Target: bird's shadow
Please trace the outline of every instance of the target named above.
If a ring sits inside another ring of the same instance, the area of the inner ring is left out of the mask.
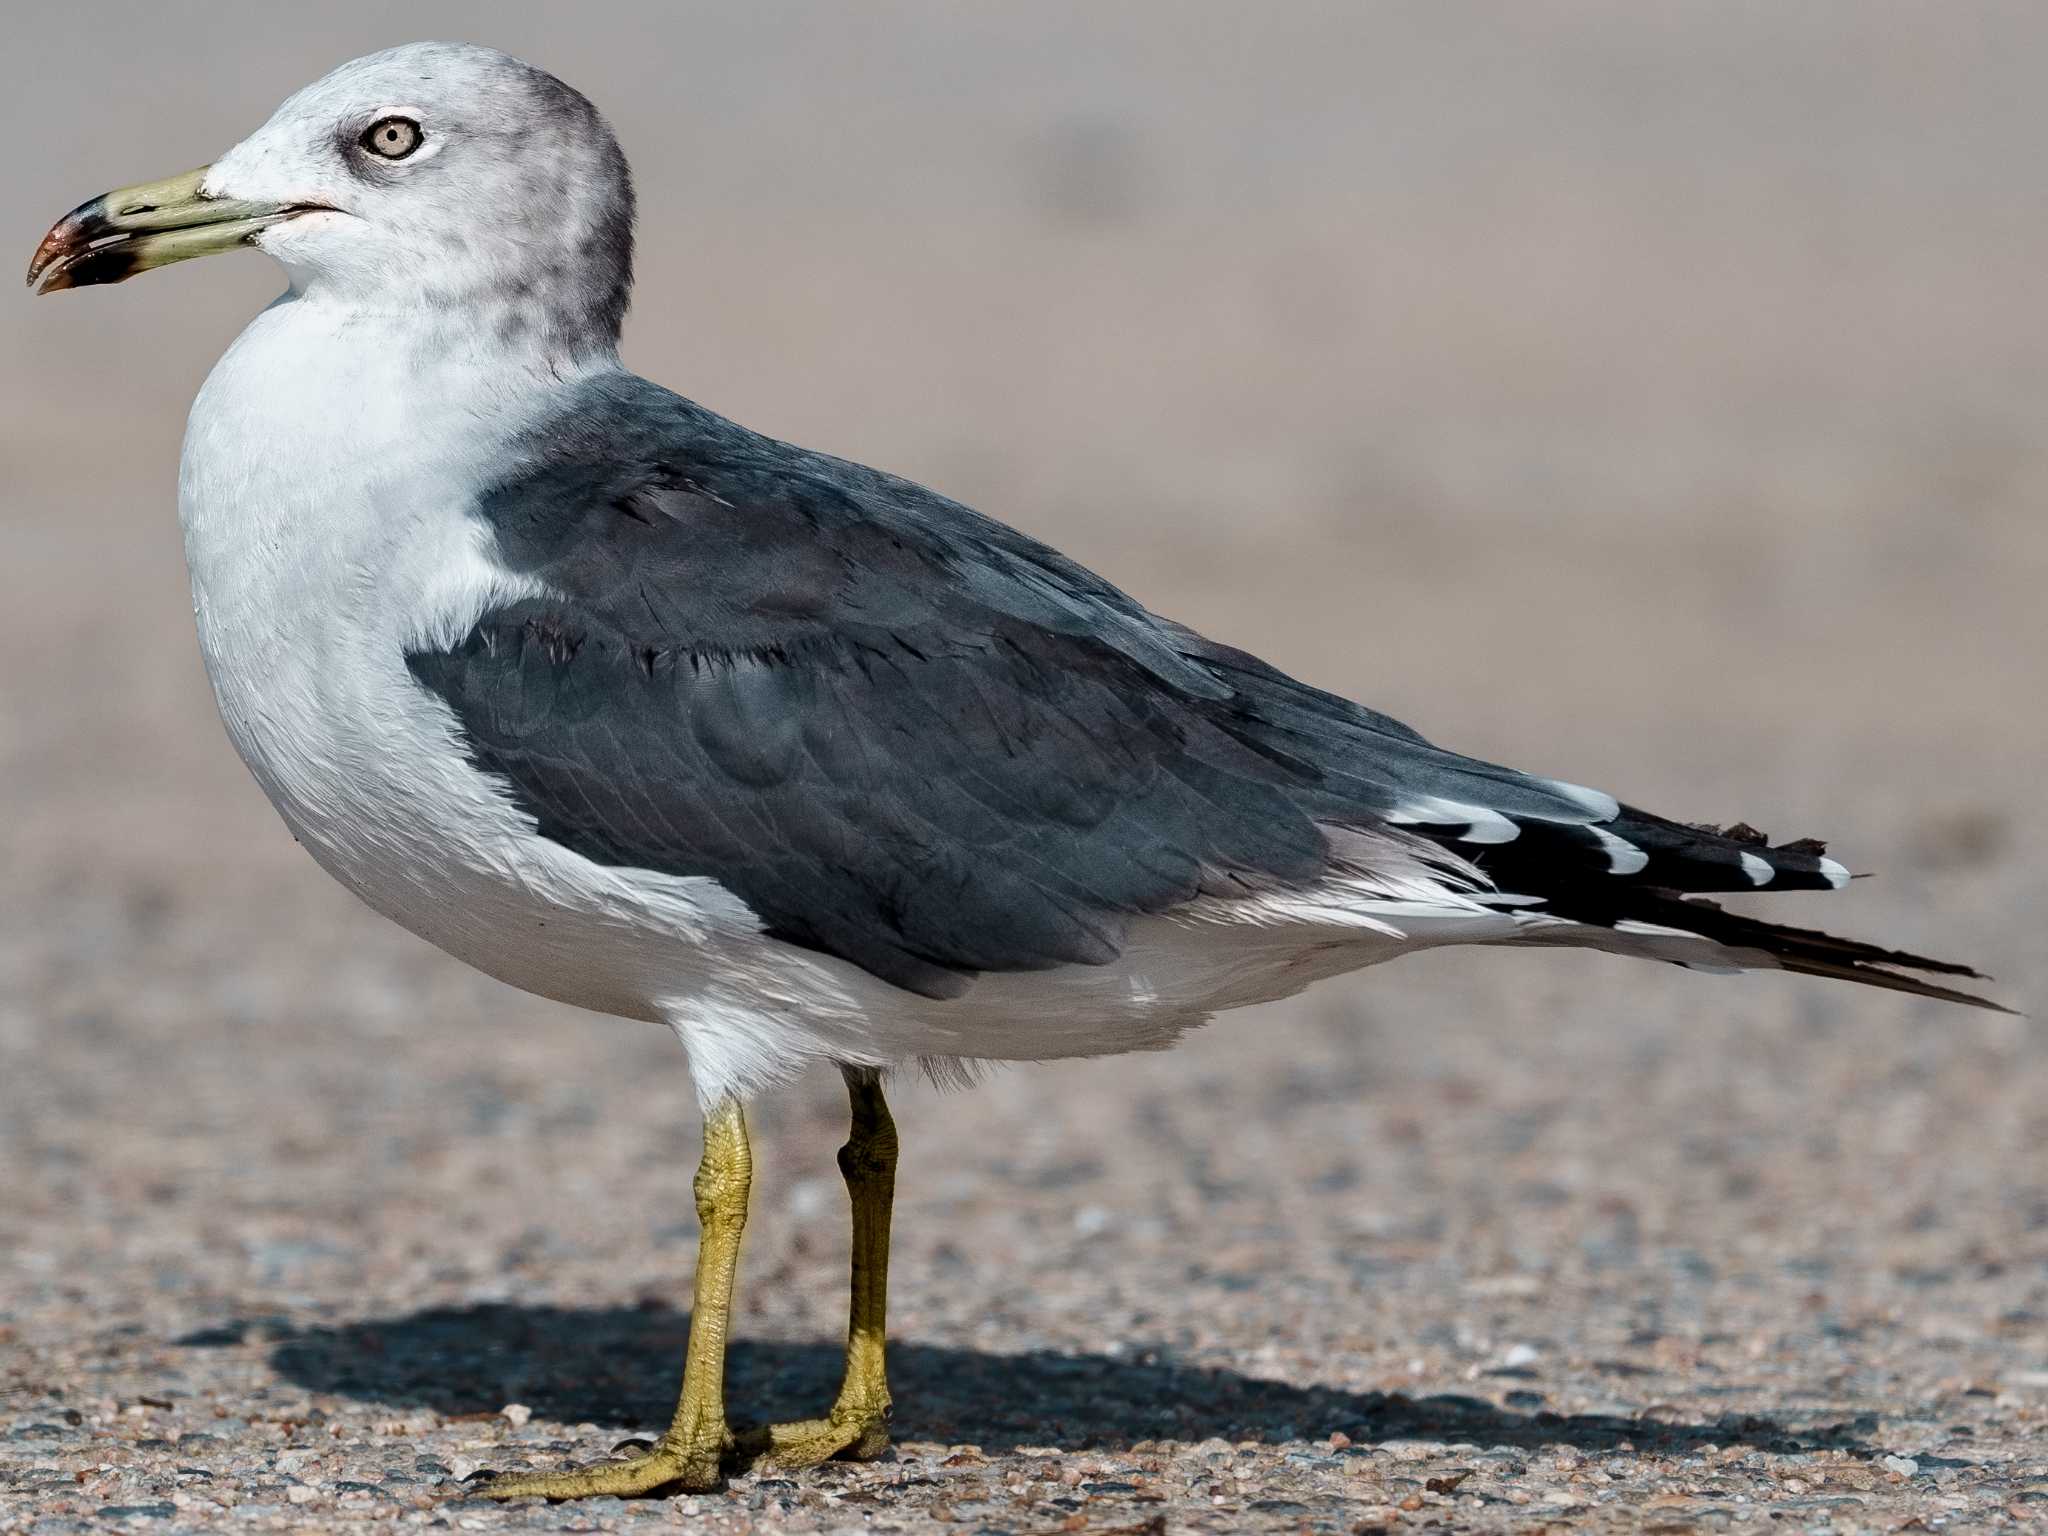
[[[1404,1438],[1535,1448],[1562,1444],[1590,1453],[1684,1453],[1709,1444],[1791,1452],[1829,1448],[1874,1455],[1862,1437],[1876,1426],[1863,1421],[1803,1423],[1753,1415],[1728,1415],[1706,1422],[1674,1422],[1649,1403],[1634,1413],[1572,1414],[1501,1406],[1473,1395],[1360,1392],[1250,1377],[1136,1347],[1119,1354],[997,1353],[904,1341],[889,1346],[898,1437],[980,1445],[990,1453],[1046,1444],[1066,1450],[1123,1448],[1147,1440],[1296,1442],[1342,1432],[1358,1443]],[[671,1413],[690,1318],[666,1306],[575,1309],[520,1304],[431,1309],[328,1328],[270,1329],[269,1360],[282,1377],[312,1391],[455,1416],[492,1414],[515,1400],[556,1422],[658,1430]],[[841,1363],[839,1344],[740,1340],[731,1347],[726,1383],[736,1422],[758,1422],[815,1415],[832,1399]],[[253,1325],[232,1325],[186,1336],[180,1345],[213,1348],[244,1343]]]

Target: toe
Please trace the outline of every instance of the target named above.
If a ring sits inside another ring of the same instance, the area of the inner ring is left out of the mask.
[[[717,1486],[719,1456],[714,1448],[708,1456],[689,1454],[661,1446],[647,1455],[551,1474],[503,1477],[466,1492],[501,1500],[537,1497],[555,1501],[598,1496],[633,1497],[654,1493],[658,1490],[705,1491]]]
[[[758,1467],[791,1470],[817,1465],[836,1457],[857,1460],[873,1460],[889,1448],[887,1423],[877,1416],[848,1416],[799,1421],[768,1426],[751,1432],[741,1441],[740,1453]]]

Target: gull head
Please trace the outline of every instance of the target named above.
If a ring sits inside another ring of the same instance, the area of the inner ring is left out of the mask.
[[[585,97],[547,73],[499,51],[472,45],[426,42],[394,48],[349,62],[288,98],[257,131],[198,171],[105,194],[81,205],[50,229],[28,270],[30,287],[46,292],[119,281],[155,267],[243,246],[260,248],[283,264],[298,294],[363,312],[429,310],[443,317],[468,317],[508,339],[526,332],[553,349],[578,351],[615,346],[631,283],[633,194],[625,160],[607,123]]]

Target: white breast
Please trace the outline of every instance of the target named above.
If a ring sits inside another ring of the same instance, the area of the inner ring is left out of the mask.
[[[491,974],[543,995],[626,1016],[658,1017],[651,999],[689,986],[690,960],[713,927],[759,928],[748,912],[707,881],[624,879],[555,848],[462,753],[447,708],[414,683],[403,660],[409,649],[455,643],[487,608],[533,590],[491,559],[488,533],[469,511],[482,468],[522,423],[522,380],[511,363],[485,381],[464,364],[305,301],[285,299],[260,316],[213,369],[191,412],[181,470],[180,507],[202,653],[230,739],[298,839],[330,873],[380,912]]]

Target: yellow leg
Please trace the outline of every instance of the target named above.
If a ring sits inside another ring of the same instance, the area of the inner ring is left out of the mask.
[[[651,1451],[633,1458],[555,1474],[502,1478],[476,1490],[490,1497],[566,1499],[599,1495],[632,1496],[671,1486],[696,1491],[716,1486],[722,1459],[732,1445],[723,1409],[723,1374],[738,1253],[746,1218],[752,1160],[743,1113],[737,1102],[729,1100],[715,1107],[706,1117],[703,1155],[694,1183],[701,1233],[687,1359],[681,1395],[671,1424]]]
[[[813,1465],[836,1456],[865,1461],[881,1455],[888,1448],[891,1399],[886,1379],[885,1352],[888,1252],[898,1146],[897,1133],[883,1095],[878,1074],[870,1069],[846,1068],[845,1073],[851,1105],[851,1132],[838,1157],[852,1209],[852,1277],[844,1378],[837,1398],[827,1418],[769,1426],[745,1437],[741,1448],[761,1465],[787,1469]]]

